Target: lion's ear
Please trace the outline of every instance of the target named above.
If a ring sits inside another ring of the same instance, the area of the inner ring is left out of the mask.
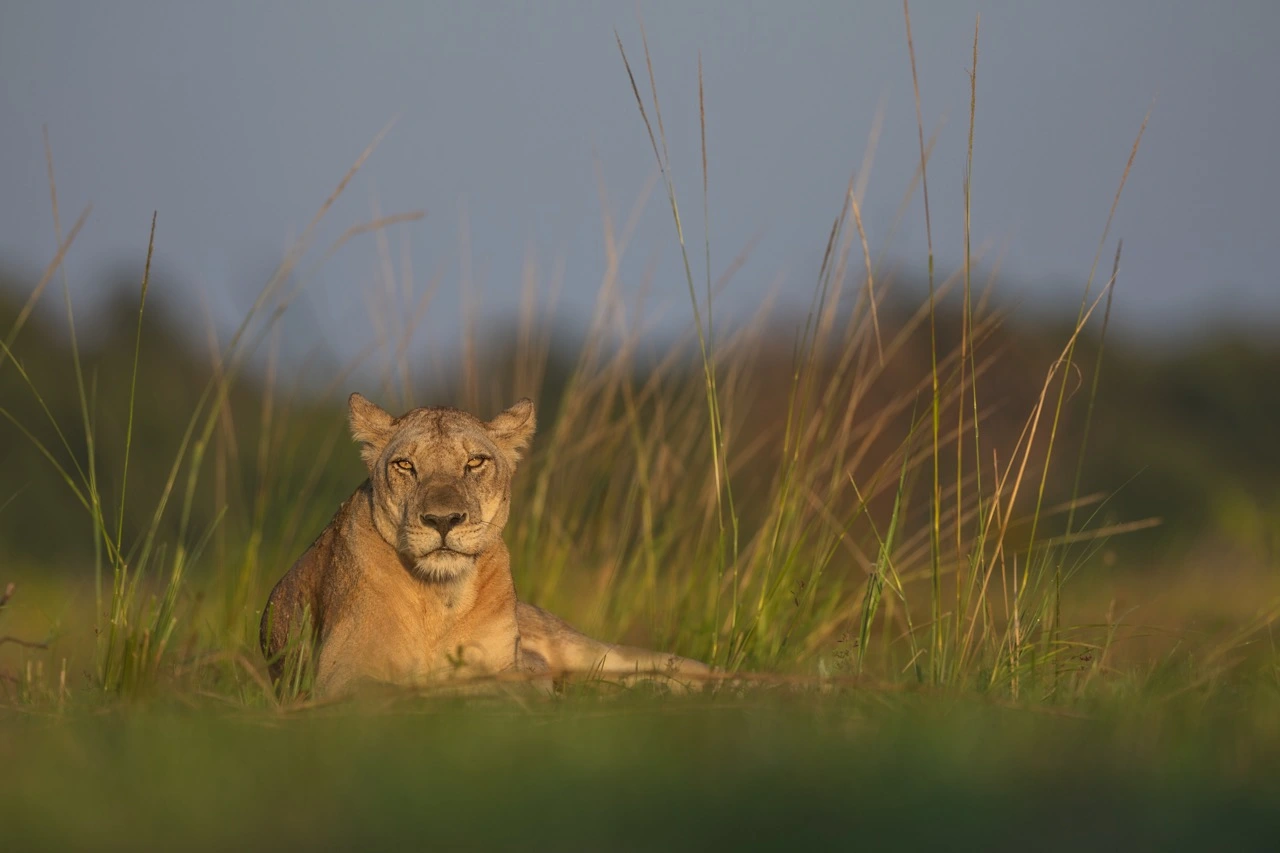
[[[352,393],[348,399],[350,429],[354,440],[362,444],[361,455],[367,467],[371,469],[381,453],[392,433],[392,425],[394,418],[388,413],[358,393]]]
[[[531,400],[523,398],[489,422],[486,426],[494,440],[513,463],[519,459],[521,450],[527,447],[536,429],[535,409]]]

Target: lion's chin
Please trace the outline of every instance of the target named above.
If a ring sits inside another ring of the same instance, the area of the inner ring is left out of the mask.
[[[456,580],[474,569],[475,557],[446,549],[439,549],[414,558],[415,573],[424,580],[437,583],[443,583]]]

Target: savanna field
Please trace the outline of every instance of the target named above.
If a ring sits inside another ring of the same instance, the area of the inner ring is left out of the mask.
[[[397,268],[383,235],[419,217],[412,211],[379,218],[324,245],[314,233],[378,144],[360,154],[283,257],[234,335],[192,336],[151,271],[152,250],[165,239],[160,210],[143,265],[123,276],[108,309],[86,318],[69,298],[62,263],[91,217],[59,207],[53,154],[48,179],[59,250],[37,281],[3,280],[0,296],[0,849],[538,848],[579,850],[828,847],[1030,850],[1275,850],[1280,825],[1280,507],[1272,432],[1278,403],[1257,394],[1280,369],[1277,349],[1206,338],[1172,352],[1150,352],[1111,331],[1113,290],[1125,286],[1123,238],[1110,227],[1131,169],[1142,169],[1143,116],[1135,116],[1133,147],[1098,167],[1115,174],[1115,200],[1099,211],[1097,255],[1080,258],[1079,311],[1053,320],[1022,315],[1002,301],[997,267],[968,232],[969,175],[933,175],[924,120],[906,198],[964,179],[964,264],[937,269],[931,252],[902,271],[869,236],[857,181],[833,175],[831,231],[813,236],[819,271],[804,312],[771,307],[732,322],[717,318],[717,297],[745,259],[703,242],[715,162],[698,78],[699,165],[674,178],[648,49],[624,51],[622,87],[652,148],[682,278],[688,314],[680,335],[651,332],[617,274],[627,223],[604,217],[607,263],[587,327],[560,323],[548,275],[530,268],[519,317],[508,324],[468,311],[459,348],[424,365],[413,356],[430,290]],[[454,405],[487,419],[522,396],[537,405],[539,430],[516,475],[506,539],[519,594],[597,637],[670,651],[712,663],[720,674],[689,696],[582,676],[552,696],[516,678],[477,698],[393,692],[351,701],[315,701],[304,678],[273,686],[258,644],[258,622],[269,590],[365,476],[342,403],[356,389],[396,414],[418,405]],[[295,376],[279,366],[282,326],[314,271],[347,242],[374,252],[386,276],[368,288],[378,339],[357,359]],[[977,32],[967,122],[980,118]]]

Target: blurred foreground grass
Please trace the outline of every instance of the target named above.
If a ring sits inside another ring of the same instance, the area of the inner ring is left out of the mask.
[[[504,700],[464,703],[407,699],[381,706],[313,709],[284,716],[230,709],[211,701],[110,708],[68,719],[4,712],[0,729],[0,819],[7,849],[513,849],[596,850],[853,848],[980,850],[1272,850],[1280,822],[1280,697],[1273,684],[1244,697],[1232,691],[1149,704],[1139,695],[1078,712],[1048,713],[955,695],[866,691],[794,695],[765,691],[708,699],[578,697],[562,701]]]

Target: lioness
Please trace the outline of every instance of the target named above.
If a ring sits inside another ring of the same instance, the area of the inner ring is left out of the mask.
[[[259,638],[275,681],[282,675],[284,651],[292,630],[309,629],[316,653],[314,693],[322,696],[346,693],[363,681],[416,685],[446,677],[524,670],[557,676],[578,670],[618,675],[704,673],[709,669],[698,661],[592,640],[545,610],[517,600],[507,550],[501,535],[509,514],[511,480],[520,454],[535,432],[534,404],[524,398],[487,423],[453,408],[419,408],[395,418],[357,393],[349,397],[349,423],[370,475],[341,506],[328,526],[275,586],[263,611]]]

